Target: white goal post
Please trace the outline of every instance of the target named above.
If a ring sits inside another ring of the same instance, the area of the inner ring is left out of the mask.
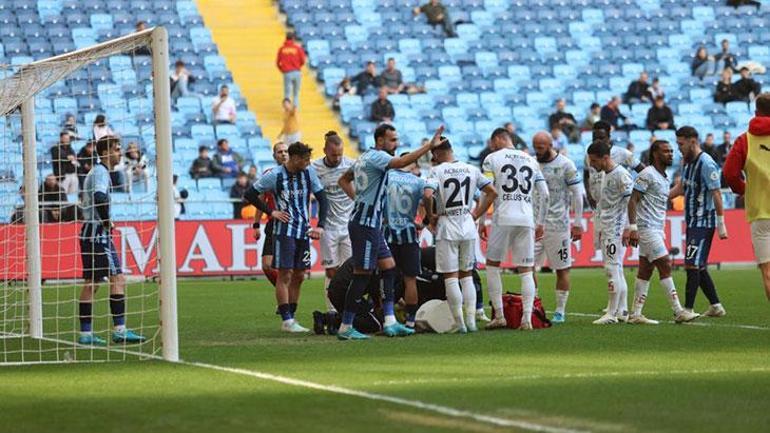
[[[160,354],[142,352],[138,355],[160,356],[167,361],[179,361],[176,289],[177,285],[174,218],[173,165],[168,34],[164,27],[155,27],[64,54],[32,62],[13,68],[13,74],[0,79],[0,117],[5,119],[20,110],[22,143],[23,179],[24,257],[26,265],[21,296],[28,305],[27,317],[19,332],[21,338],[36,340],[49,340],[44,329],[44,292],[41,244],[46,239],[41,239],[40,205],[37,192],[41,185],[38,156],[35,113],[36,96],[50,86],[82,68],[109,57],[133,52],[140,48],[150,49],[152,63],[152,109],[154,117],[155,167],[157,182],[157,197],[153,192],[151,200],[157,200],[157,271],[158,335],[160,339]],[[54,362],[69,361],[57,354],[52,360],[30,357],[19,360],[0,357],[0,365],[33,362]],[[5,288],[20,282],[9,283],[4,270],[0,270],[0,283]],[[8,339],[9,331],[0,329],[2,339]],[[5,316],[12,308],[1,305]],[[3,303],[9,295],[3,293]],[[69,321],[75,323],[74,315]],[[0,237],[4,236],[1,226]],[[20,329],[14,325],[14,332]]]

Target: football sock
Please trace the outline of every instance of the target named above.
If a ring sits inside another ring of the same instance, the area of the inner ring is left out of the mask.
[[[719,298],[717,294],[715,285],[707,269],[703,269],[699,271],[700,277],[700,287],[703,292],[708,299],[711,305],[719,304],[720,302]]]
[[[406,307],[407,316],[406,317],[406,322],[408,326],[414,327],[415,321],[416,313],[418,309],[418,305],[416,304],[407,304]]]
[[[336,310],[329,297],[329,290],[328,290],[330,283],[331,280],[327,277],[326,276],[324,283],[325,303],[326,301],[327,312],[336,312]]]
[[[483,292],[481,284],[477,285],[475,283],[475,279],[474,281],[474,288],[476,292],[476,310],[482,310],[483,312],[484,305]]]
[[[110,294],[110,309],[113,320],[113,324],[116,330],[121,331],[125,330],[125,294]]]
[[[569,295],[569,290],[556,290],[556,305],[555,312],[563,315],[565,312],[567,302]]]
[[[495,318],[499,318],[504,317],[503,313],[502,296],[502,288],[501,271],[499,267],[493,266],[487,266],[487,281],[489,297],[493,307]]]
[[[531,319],[535,294],[535,284],[532,272],[528,272],[520,274],[521,280],[522,304],[522,323],[531,323]]]
[[[342,325],[340,331],[344,332],[348,329],[349,325],[352,325],[356,310],[357,311],[361,311],[362,309],[360,305],[362,302],[362,298],[370,278],[370,276],[365,274],[354,274],[351,282],[346,294],[345,304],[345,308],[343,315]]]
[[[79,302],[79,311],[80,329],[81,333],[92,333],[92,302]]]
[[[476,288],[472,276],[464,277],[459,281],[462,291],[463,300],[465,315],[465,321],[467,326],[474,328],[476,327],[476,321],[475,317],[476,309]]]
[[[609,265],[606,269],[608,277],[608,298],[609,296],[608,304],[607,315],[614,315],[615,310],[616,311],[619,304],[619,288],[620,284],[619,279],[619,268],[614,265]]]
[[[616,316],[627,314],[628,308],[628,288],[622,266],[618,266],[618,280],[619,284],[618,297],[618,306],[616,312]]]
[[[682,309],[674,283],[674,282],[671,276],[660,281],[666,293],[667,298],[669,301],[669,303],[675,314],[679,313]]]
[[[396,273],[395,268],[382,271],[382,278],[384,298],[383,301],[383,309],[385,326],[389,326],[395,324],[396,322],[394,311],[394,286]]]
[[[284,322],[292,320],[292,316],[290,304],[286,303],[288,304],[282,304],[278,305],[278,310],[281,317]]]
[[[635,282],[635,291],[633,311],[633,315],[637,316],[641,315],[645,303],[649,288],[651,282],[637,278]]]
[[[446,278],[444,281],[447,301],[456,325],[460,326],[464,326],[462,307],[463,299],[458,280],[457,278]]]
[[[276,286],[278,275],[278,273],[276,269],[271,268],[265,271],[264,272],[266,277],[274,287]]]
[[[702,274],[696,269],[686,269],[686,281],[685,304],[685,309],[693,310],[698,288],[701,285],[700,280]]]
[[[297,310],[298,304],[296,303],[289,303],[290,312],[292,320],[294,318]]]

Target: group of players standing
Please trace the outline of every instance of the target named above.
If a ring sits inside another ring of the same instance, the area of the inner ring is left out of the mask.
[[[555,150],[549,133],[541,132],[532,137],[536,158],[514,148],[509,132],[501,128],[490,134],[491,153],[482,163],[483,170],[492,174],[491,181],[477,168],[454,158],[452,146],[440,127],[430,141],[414,151],[396,156],[399,137],[393,125],[383,124],[374,131],[375,145],[354,161],[344,156],[342,139],[334,132],[325,134],[324,157],[311,162],[311,150],[305,143],[275,144],[274,157],[279,166],[267,170],[246,194],[246,200],[257,208],[254,225],[256,239],[262,236],[260,221],[263,212],[270,216],[263,249],[263,270],[274,285],[284,332],[309,332],[294,319],[302,282],[311,263],[309,239],[320,239],[322,264],[326,271],[326,287],[339,265],[352,256],[356,268],[347,293],[338,339],[346,340],[367,339],[352,326],[371,274],[378,270],[382,279],[384,320],[383,333],[388,336],[411,336],[417,307],[416,278],[420,270],[419,231],[425,228],[433,232],[436,243],[436,271],[442,274],[456,333],[477,331],[476,290],[470,275],[476,263],[476,241],[487,238],[487,286],[494,314],[486,329],[507,327],[503,314],[501,264],[510,254],[521,281],[523,312],[520,330],[532,329],[531,318],[536,289],[534,267],[547,261],[556,272],[556,306],[552,321],[563,323],[570,285],[571,244],[582,239],[584,183],[573,161]],[[706,316],[725,315],[706,267],[711,241],[717,228],[721,239],[727,238],[719,187],[719,167],[700,147],[696,130],[687,126],[676,131],[677,143],[685,161],[682,183],[672,187],[665,170],[673,164],[673,148],[667,141],[655,141],[650,148],[651,166],[645,167],[627,150],[612,146],[609,123],[598,122],[594,129],[585,172],[586,195],[594,210],[594,244],[602,253],[609,297],[606,313],[593,323],[658,324],[642,314],[652,274],[656,268],[677,322],[692,321],[700,315],[692,311],[699,286],[711,302]],[[665,242],[664,225],[669,198],[682,194],[686,196],[687,245],[686,254],[687,286],[685,307],[680,304],[671,274],[671,262]],[[639,247],[640,261],[630,315],[623,263],[627,246]],[[395,320],[394,279],[404,277],[406,325]],[[433,166],[427,178],[419,177],[418,159],[431,152]],[[318,203],[318,223],[311,228],[309,213],[311,194]],[[486,213],[494,203],[494,212],[487,237]],[[629,168],[639,173],[633,181]]]

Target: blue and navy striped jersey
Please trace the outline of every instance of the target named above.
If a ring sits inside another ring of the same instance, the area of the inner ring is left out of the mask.
[[[290,216],[290,223],[284,223],[278,220],[274,220],[274,234],[287,236],[297,239],[307,239],[310,226],[309,209],[310,195],[323,190],[320,180],[312,167],[296,173],[289,173],[284,166],[280,166],[265,174],[255,185],[255,189],[261,193],[266,192],[272,192],[275,198],[277,210],[288,212]]]
[[[381,229],[385,195],[387,188],[387,178],[388,164],[393,157],[385,151],[374,149],[369,149],[360,156],[353,166],[355,193],[356,193],[354,214],[352,220],[363,226]]]
[[[716,228],[716,211],[711,191],[720,189],[720,169],[714,160],[705,152],[701,152],[694,162],[685,164],[682,179],[685,198],[685,219],[688,227]]]
[[[109,215],[110,192],[112,185],[109,170],[104,164],[100,163],[94,165],[92,169],[87,173],[83,186],[82,203],[84,224],[81,230],[81,237],[86,239],[105,242],[109,235],[109,231],[103,230],[103,224],[96,209],[96,205],[94,196],[98,192],[105,194],[108,200],[108,213]]]
[[[414,222],[416,214],[427,184],[425,180],[411,173],[399,170],[390,170],[387,175],[387,185],[385,235],[387,242],[399,245],[414,243],[418,241],[416,228]]]

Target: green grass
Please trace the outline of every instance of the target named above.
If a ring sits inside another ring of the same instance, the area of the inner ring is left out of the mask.
[[[556,427],[596,432],[765,431],[770,423],[770,320],[757,270],[712,271],[729,316],[719,319],[701,319],[702,326],[663,324],[656,327],[616,326],[600,327],[591,324],[592,316],[569,316],[568,324],[530,333],[511,331],[480,332],[472,335],[421,335],[404,339],[377,338],[366,342],[339,342],[330,337],[285,335],[279,332],[272,293],[264,282],[183,281],[179,288],[181,353],[185,360],[244,369],[440,405],[486,415]],[[336,432],[451,431],[491,432],[520,430],[488,424],[468,418],[453,418],[416,408],[287,385],[252,377],[189,366],[152,361],[130,361],[105,364],[67,364],[0,368],[0,432],[142,432],[146,431],[183,432],[332,431]],[[573,271],[573,290],[567,310],[572,313],[597,314],[606,301],[606,283],[600,270]],[[306,282],[300,311],[303,324],[310,325],[310,311],[323,308],[319,279]],[[648,317],[670,321],[671,314],[659,285],[653,281],[645,313]],[[542,275],[540,291],[547,309],[553,308],[553,275]],[[518,289],[518,277],[507,276],[506,289]],[[683,294],[684,274],[676,273],[677,286]],[[701,293],[697,310],[707,307]],[[768,329],[745,329],[739,325],[751,325]]]

